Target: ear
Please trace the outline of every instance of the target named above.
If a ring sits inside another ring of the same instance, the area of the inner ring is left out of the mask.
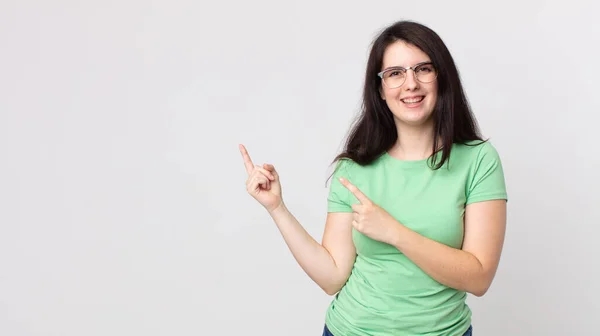
[[[381,99],[385,101],[386,100],[385,97],[383,90],[383,87],[381,86],[379,86],[379,92]]]

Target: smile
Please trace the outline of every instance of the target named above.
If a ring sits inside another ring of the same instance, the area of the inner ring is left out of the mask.
[[[416,96],[418,97],[413,97],[402,99],[400,100],[404,103],[408,104],[412,104],[421,102],[424,98],[424,96]]]

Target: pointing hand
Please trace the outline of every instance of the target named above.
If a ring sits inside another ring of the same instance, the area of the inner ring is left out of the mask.
[[[283,204],[281,188],[279,176],[273,165],[269,164],[264,164],[261,166],[253,164],[253,163],[245,147],[240,144],[239,147],[248,176],[246,183],[247,192],[259,202],[267,211],[271,212]]]
[[[356,230],[372,239],[386,243],[393,244],[399,234],[399,222],[386,211],[382,208],[373,202],[361,191],[354,185],[344,178],[340,178],[340,182],[344,186],[357,198],[360,203],[351,205],[354,212],[354,218],[352,225]]]

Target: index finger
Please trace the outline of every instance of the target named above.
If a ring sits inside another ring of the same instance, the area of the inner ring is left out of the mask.
[[[254,165],[244,145],[240,144],[239,147],[240,151],[242,155],[247,173],[250,174],[252,171],[254,167]]]
[[[355,186],[347,180],[341,176],[340,180],[341,184],[345,186],[359,201],[361,204],[365,204],[371,201],[370,200],[362,191],[361,191]]]

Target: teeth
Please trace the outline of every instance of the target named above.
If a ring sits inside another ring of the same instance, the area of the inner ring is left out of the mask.
[[[403,99],[401,100],[405,103],[416,103],[422,101],[424,98],[424,96],[421,96],[419,97],[407,99]]]

